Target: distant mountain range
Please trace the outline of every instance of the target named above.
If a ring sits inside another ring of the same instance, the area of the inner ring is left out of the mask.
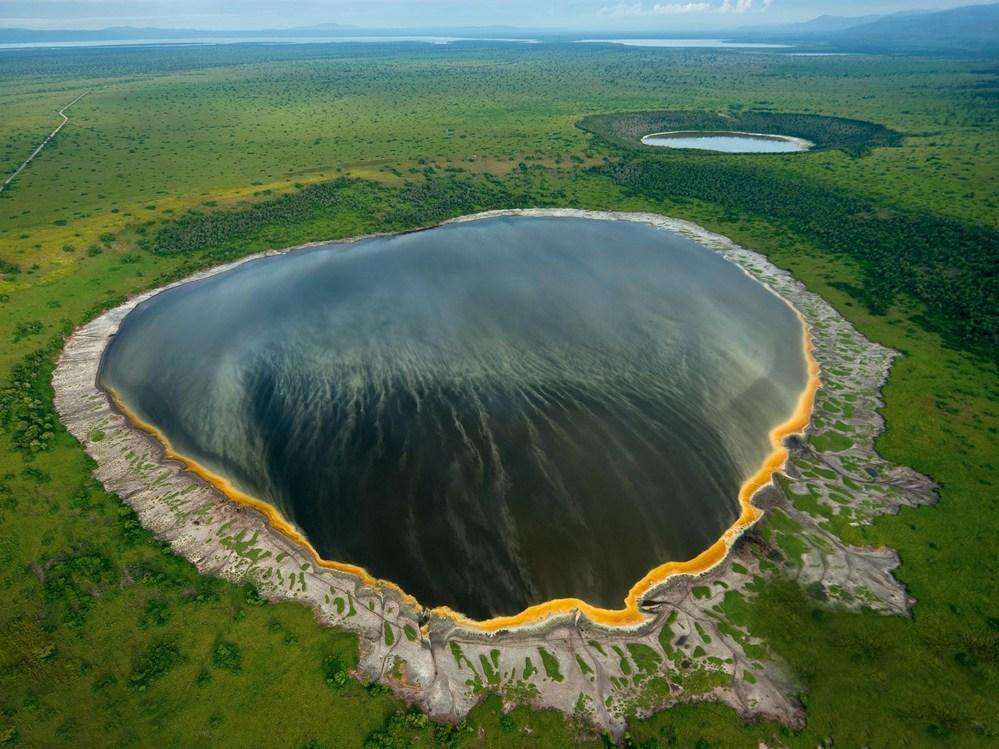
[[[0,28],[0,44],[37,44],[71,42],[144,41],[198,39],[241,39],[264,38],[272,39],[329,38],[364,36],[416,36],[420,35],[486,37],[508,36],[513,37],[527,36],[532,33],[514,27],[498,26],[431,29],[375,29],[355,27],[333,23],[324,23],[312,26],[279,29],[233,30],[173,29],[150,27],[111,27],[94,30]]]
[[[740,29],[740,35],[763,39],[814,45],[818,43],[849,51],[943,53],[968,53],[989,56],[999,54],[999,4],[964,6],[948,10],[907,12],[881,16],[871,15],[854,17],[822,16],[807,22],[766,28],[750,27]]]
[[[929,54],[956,54],[992,57],[999,56],[999,3],[984,5],[971,5],[943,11],[924,11],[850,17],[823,15],[809,21],[769,27],[744,27],[730,32],[698,30],[683,32],[659,32],[654,35],[682,37],[711,35],[729,39],[784,43],[816,50]],[[97,30],[43,30],[0,27],[0,44],[39,44],[69,42],[142,41],[200,39],[315,39],[367,36],[410,36],[427,35],[478,38],[536,38],[554,41],[581,38],[579,34],[525,29],[504,26],[420,29],[368,29],[325,23],[314,26],[284,29],[256,30],[213,30],[116,27]]]
[[[999,4],[967,6],[937,12],[889,16],[834,32],[829,35],[830,40],[840,45],[862,45],[868,48],[905,51],[965,50],[971,52],[994,53],[999,52]]]
[[[740,33],[765,34],[804,34],[833,32],[873,22],[886,16],[873,14],[861,16],[841,16],[823,15],[807,21],[769,26],[750,26],[742,27],[736,30]]]
[[[111,27],[95,30],[0,28],[0,43],[10,44],[23,43],[91,42],[125,40],[141,41],[163,39],[218,38],[290,37],[342,35],[352,30],[337,24],[322,24],[314,27],[267,30],[224,30],[168,29],[152,27]]]

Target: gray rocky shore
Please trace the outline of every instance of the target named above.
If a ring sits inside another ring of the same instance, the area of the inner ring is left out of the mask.
[[[863,337],[827,303],[762,256],[691,223],[652,214],[540,209],[497,211],[455,219],[465,221],[500,215],[561,216],[642,222],[689,237],[718,252],[790,303],[808,324],[822,382],[806,432],[786,439],[791,454],[777,481],[758,491],[753,503],[765,511],[765,520],[741,533],[723,560],[703,573],[673,575],[642,596],[640,623],[624,627],[602,625],[573,610],[532,623],[490,632],[440,612],[423,609],[392,587],[368,584],[354,574],[318,565],[308,549],[272,527],[261,513],[231,500],[177,462],[165,458],[162,445],[119,413],[96,382],[101,355],[127,313],[162,289],[140,294],[76,330],[68,340],[53,377],[55,404],[64,424],[96,462],[95,477],[136,511],[143,524],[204,573],[254,585],[270,600],[295,600],[311,607],[321,623],[357,632],[360,644],[359,678],[381,681],[438,719],[458,720],[488,693],[500,693],[505,703],[558,708],[587,726],[621,736],[630,717],[647,715],[679,702],[708,699],[728,703],[746,718],[764,716],[798,728],[806,720],[793,674],[768,653],[766,644],[732,620],[730,597],[752,598],[754,580],[774,575],[792,575],[828,605],[907,616],[914,602],[891,572],[900,564],[893,549],[849,547],[827,528],[830,520],[862,525],[901,508],[935,501],[932,482],[908,468],[887,463],[873,448],[882,427],[880,391],[896,353]],[[205,271],[178,283],[211,276],[276,250]]]

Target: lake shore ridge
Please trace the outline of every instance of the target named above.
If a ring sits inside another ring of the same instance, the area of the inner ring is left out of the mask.
[[[802,478],[833,493],[841,481],[862,481],[867,488],[849,500],[860,523],[903,506],[934,501],[933,485],[909,470],[887,465],[871,449],[881,425],[875,394],[895,354],[862,338],[824,302],[759,255],[690,223],[650,214],[531,209],[491,212],[452,220],[458,222],[499,215],[562,216],[637,221],[684,234],[717,251],[793,305],[809,326],[814,362],[811,385],[799,414],[775,434],[775,454],[742,493],[743,515],[718,543],[689,565],[666,566],[636,586],[622,612],[603,612],[578,601],[553,602],[515,617],[476,623],[442,609],[426,611],[395,587],[320,561],[311,547],[264,508],[242,507],[165,454],[162,445],[124,417],[95,385],[102,350],[130,309],[159,291],[147,292],[98,317],[71,336],[53,378],[56,406],[64,422],[99,464],[95,475],[133,507],[145,524],[206,573],[253,584],[271,600],[296,600],[312,607],[321,621],[357,632],[362,641],[360,674],[383,681],[404,698],[421,704],[434,717],[458,721],[481,698],[480,686],[531,690],[533,704],[571,711],[580,690],[591,695],[587,721],[620,736],[624,717],[637,699],[657,710],[681,700],[710,696],[731,704],[746,716],[764,715],[798,727],[804,718],[782,664],[750,659],[735,632],[728,633],[711,612],[729,590],[742,589],[769,564],[757,541],[744,542],[762,511],[783,514],[814,557],[798,574],[822,586],[844,606],[865,605],[905,615],[913,602],[890,574],[898,562],[892,551],[849,548],[822,528],[817,516],[795,509],[790,500]],[[836,399],[852,396],[852,417],[837,427],[808,425],[813,395],[822,403],[825,394]],[[649,655],[638,667],[647,675],[637,683],[619,680],[627,659],[598,655],[616,648]],[[688,664],[680,669],[710,688],[684,688],[659,668],[663,661]],[[598,663],[601,673],[618,675],[593,681],[572,655],[579,647]],[[803,430],[814,438],[826,434],[836,449],[817,451],[792,435]],[[540,676],[523,672],[524,659],[546,661],[540,650],[556,663]],[[177,283],[209,277],[251,260],[253,255]],[[477,666],[479,653],[496,663],[487,675]],[[404,682],[392,676],[397,658],[406,666]],[[818,389],[818,367],[824,372],[824,388]],[[775,485],[771,478],[778,470],[783,478]],[[741,657],[711,655],[716,650]]]

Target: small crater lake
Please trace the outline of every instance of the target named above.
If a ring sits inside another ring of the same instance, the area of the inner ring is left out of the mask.
[[[662,562],[691,558],[713,543],[739,515],[738,490],[770,452],[768,432],[791,415],[808,379],[801,322],[788,305],[721,255],[682,235],[635,222],[555,217],[495,217],[260,258],[216,275],[166,290],[140,304],[126,318],[104,353],[98,380],[141,420],[158,428],[178,452],[280,510],[327,559],[361,565],[431,606],[445,604],[476,618],[515,613],[534,603],[568,595],[617,609],[633,584]]]
[[[714,131],[676,131],[678,132],[655,133],[642,137],[641,142],[645,145],[677,149],[692,149],[741,154],[760,153],[786,153],[808,151],[814,144],[806,140],[790,136],[750,133]]]

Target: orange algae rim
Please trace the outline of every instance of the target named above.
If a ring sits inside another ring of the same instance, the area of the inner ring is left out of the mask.
[[[811,418],[817,391],[821,385],[820,367],[814,356],[810,329],[804,317],[795,307],[785,300],[802,323],[804,353],[808,372],[808,381],[790,418],[772,429],[768,435],[772,449],[757,472],[741,485],[738,496],[741,511],[739,516],[717,541],[692,559],[666,562],[652,569],[629,590],[622,609],[610,609],[594,606],[579,598],[560,598],[533,605],[516,614],[477,621],[446,606],[431,608],[431,613],[448,618],[469,629],[492,633],[505,629],[537,624],[552,616],[569,614],[578,611],[596,624],[622,627],[639,625],[649,617],[639,609],[640,597],[676,574],[697,575],[708,571],[723,561],[735,540],[763,516],[763,511],[752,504],[752,500],[757,491],[770,484],[775,474],[785,467],[789,452],[782,442],[787,436],[803,433]],[[138,417],[111,387],[106,392],[114,406],[130,423],[151,435],[163,448],[165,458],[179,463],[238,505],[252,508],[264,516],[271,527],[307,551],[316,566],[353,575],[366,585],[394,590],[408,603],[420,608],[419,602],[394,582],[373,576],[361,566],[324,559],[301,531],[272,504],[241,491],[229,481],[176,450],[162,431]]]

